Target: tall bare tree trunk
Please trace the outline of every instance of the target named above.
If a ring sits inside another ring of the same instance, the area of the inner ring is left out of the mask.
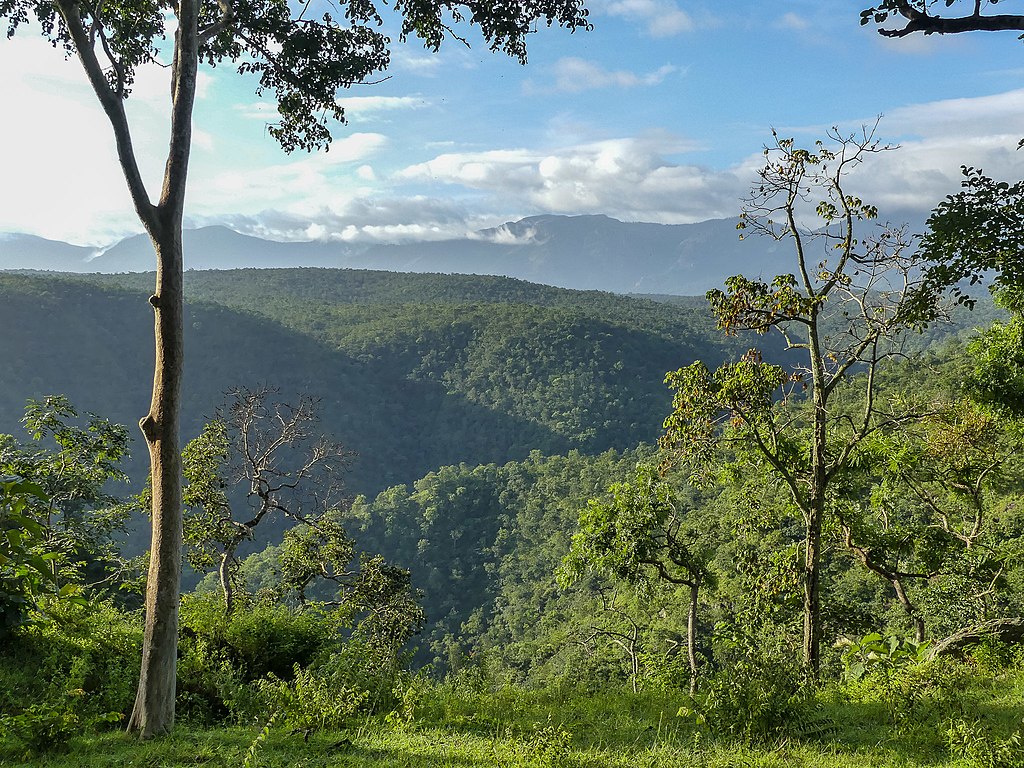
[[[803,659],[805,667],[816,678],[820,664],[820,643],[821,631],[820,608],[820,581],[821,537],[824,498],[813,499],[809,509],[805,545],[804,599],[803,603],[804,623],[803,646]]]
[[[152,488],[152,544],[145,605],[146,617],[141,674],[135,704],[128,728],[146,738],[169,732],[173,726],[175,707],[177,639],[182,543],[182,478],[179,422],[183,360],[183,309],[181,228],[171,226],[169,234],[154,238],[158,267],[155,293],[150,300],[155,312],[155,369],[150,412],[139,422],[150,453]]]
[[[808,348],[812,378],[812,421],[811,474],[804,512],[806,519],[805,545],[803,662],[806,671],[816,679],[820,666],[820,646],[821,632],[820,597],[821,539],[828,480],[826,465],[828,415],[824,359],[819,336],[819,310],[815,307],[810,313],[808,328]],[[800,261],[802,272],[807,274],[801,250]],[[812,293],[811,281],[804,278],[808,293]]]
[[[233,613],[235,605],[234,596],[234,585],[230,571],[234,558],[235,546],[231,545],[225,549],[221,556],[218,572],[222,591],[224,599],[225,613],[228,617]]]
[[[688,613],[687,630],[688,656],[690,671],[690,682],[689,691],[692,696],[698,689],[698,666],[695,646],[697,613],[699,602],[700,579],[695,578],[690,584],[690,600]]]
[[[139,422],[150,453],[152,489],[152,540],[146,598],[146,615],[142,662],[138,692],[128,728],[144,738],[167,734],[173,729],[175,710],[177,639],[183,529],[181,448],[179,430],[182,378],[184,361],[183,255],[182,228],[187,175],[191,145],[191,123],[198,66],[198,0],[179,0],[171,83],[171,122],[170,143],[159,201],[150,220],[144,219],[157,255],[156,290],[150,300],[155,312],[155,369],[150,412]]]

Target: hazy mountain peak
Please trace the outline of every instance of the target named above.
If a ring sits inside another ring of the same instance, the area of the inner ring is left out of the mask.
[[[277,242],[239,233],[221,224],[184,231],[185,265],[187,269],[224,269],[286,267],[327,267],[416,272],[500,275],[559,287],[627,293],[643,292],[683,295],[702,294],[732,274],[771,275],[784,270],[789,261],[787,251],[757,240],[738,241],[734,219],[713,220],[694,224],[671,225],[620,221],[603,214],[585,215],[539,215],[505,223],[460,239],[396,244],[349,244],[329,242]],[[17,235],[0,240],[0,269],[36,268],[78,272],[146,272],[154,270],[153,246],[144,234],[127,238],[96,255],[92,249]]]

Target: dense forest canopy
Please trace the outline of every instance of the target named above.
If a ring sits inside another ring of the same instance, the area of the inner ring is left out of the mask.
[[[231,387],[265,384],[318,398],[331,433],[357,455],[347,479],[352,492],[375,493],[397,482],[410,483],[441,464],[522,459],[533,449],[556,454],[575,447],[588,452],[628,448],[657,437],[669,395],[661,383],[665,372],[685,359],[722,360],[745,343],[716,337],[708,311],[696,305],[685,308],[601,293],[567,291],[500,278],[405,275],[339,270],[186,273],[189,296],[187,331],[196,359],[186,370],[185,438],[194,437]],[[0,341],[5,358],[0,423],[6,432],[15,432],[25,400],[44,391],[66,393],[79,407],[125,423],[145,400],[144,391],[113,391],[110,381],[143,381],[150,350],[141,322],[146,311],[130,288],[144,286],[146,276],[113,276],[81,281],[54,277],[5,275],[0,280],[4,298],[0,310],[9,332]]]
[[[190,728],[235,722],[282,723],[305,739],[370,717],[411,728],[430,700],[449,719],[452,696],[484,706],[488,696],[527,696],[526,691],[620,692],[634,703],[668,696],[674,728],[722,743],[762,743],[784,734],[836,732],[821,708],[835,696],[876,708],[883,727],[902,722],[909,695],[928,724],[972,673],[931,652],[957,648],[1013,670],[1013,641],[1024,634],[1019,405],[1019,302],[1005,286],[996,304],[968,286],[975,309],[953,306],[953,323],[931,321],[873,367],[857,360],[835,387],[829,412],[854,424],[869,398],[884,417],[859,441],[828,495],[821,535],[820,682],[808,686],[801,654],[806,519],[776,468],[745,438],[736,417],[722,421],[723,440],[695,486],[693,463],[676,464],[656,445],[674,405],[664,372],[696,360],[708,370],[797,370],[792,336],[724,335],[715,325],[730,297],[631,297],[561,290],[500,278],[296,269],[187,273],[188,331],[202,352],[187,375],[186,554],[197,588],[183,598],[179,712]],[[0,488],[5,529],[24,531],[1,540],[0,618],[14,644],[4,662],[0,748],[36,755],[127,714],[138,650],[139,546],[124,548],[126,524],[145,504],[145,487],[119,419],[146,396],[109,387],[146,369],[146,339],[132,319],[147,276],[0,275],[4,354]],[[780,448],[798,466],[814,403],[788,373],[785,397],[766,394]],[[942,755],[969,754],[957,739],[982,738],[1001,749],[1020,736],[979,716],[950,721]],[[727,289],[756,297],[794,289],[786,280],[763,286],[736,278]],[[849,315],[827,311],[820,316],[825,339],[848,333]],[[56,688],[16,672],[27,665],[44,665]],[[28,399],[50,385],[65,397]],[[324,475],[313,470],[327,458],[341,462]],[[20,707],[28,696],[47,703],[34,711]]]

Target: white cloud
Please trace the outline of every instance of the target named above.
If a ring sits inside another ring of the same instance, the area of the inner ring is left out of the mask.
[[[363,119],[384,112],[421,109],[429,106],[429,101],[423,97],[407,96],[400,97],[388,96],[359,96],[339,98],[338,103],[344,108],[347,119]]]
[[[620,219],[681,223],[737,214],[739,197],[747,189],[752,175],[745,166],[720,171],[675,163],[666,158],[692,147],[668,133],[635,138],[612,139],[547,151],[517,149],[470,153],[448,153],[402,170],[397,177],[408,182],[453,184],[490,194],[514,208],[563,213],[605,213]]]
[[[674,0],[597,0],[587,4],[595,13],[618,17],[643,25],[650,36],[658,38],[669,37],[692,31],[695,27],[692,17],[681,9]]]
[[[967,138],[989,135],[1024,133],[1024,88],[998,94],[968,98],[949,99],[928,103],[911,105],[894,110],[887,115],[883,126],[893,125],[902,132],[913,132],[923,136],[951,135],[956,134]]]
[[[943,100],[908,105],[892,110],[879,121],[876,134],[883,142],[898,145],[898,149],[873,156],[857,169],[850,182],[851,191],[896,218],[919,218],[947,196],[960,190],[961,165],[981,168],[997,179],[1014,180],[1024,178],[1024,151],[1015,149],[1024,132],[1024,88],[991,95]],[[779,128],[780,134],[799,137],[804,142],[823,137],[828,125]],[[877,117],[844,121],[840,129],[844,133],[857,133],[874,124]]]
[[[778,20],[778,26],[788,29],[803,31],[811,27],[807,19],[793,12],[787,12]]]
[[[243,212],[256,210],[269,205],[291,205],[301,208],[310,208],[310,201],[328,201],[340,195],[346,200],[361,191],[339,183],[337,176],[347,177],[351,173],[365,181],[371,181],[366,172],[350,167],[381,151],[387,144],[388,138],[378,133],[355,133],[333,140],[330,151],[303,156],[299,159],[255,167],[236,164],[222,170],[197,168],[191,183],[189,201],[190,210],[213,210]],[[345,193],[338,193],[339,185],[345,189]]]
[[[395,242],[451,239],[469,237],[474,230],[494,225],[494,218],[472,214],[467,207],[455,201],[422,195],[403,197],[373,197],[367,194],[304,211],[271,208],[249,216],[216,217],[210,220],[224,222],[240,232],[277,240],[297,240],[314,239],[350,242]]]
[[[627,88],[657,85],[670,75],[678,71],[677,66],[665,65],[649,73],[639,74],[624,70],[607,70],[597,63],[574,57],[566,57],[557,61],[553,68],[553,90],[572,93],[577,93],[587,90],[611,87]]]
[[[500,226],[488,230],[484,232],[475,232],[470,234],[470,239],[487,241],[499,245],[527,245],[537,242],[537,231],[535,227],[526,227],[517,232],[505,222]]]

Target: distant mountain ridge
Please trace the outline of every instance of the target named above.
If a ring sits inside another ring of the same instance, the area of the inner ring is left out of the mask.
[[[220,225],[185,231],[185,268],[207,270],[282,267],[328,267],[422,273],[450,273],[506,276],[557,287],[622,293],[701,294],[737,272],[768,277],[787,269],[791,254],[771,241],[738,240],[734,219],[711,220],[694,224],[672,225],[622,222],[603,215],[573,216],[542,215],[507,223],[460,239],[393,244],[271,241],[244,235]],[[0,269],[115,273],[153,271],[153,256],[149,240],[142,235],[127,238],[97,254],[96,250],[23,235],[0,236]]]

